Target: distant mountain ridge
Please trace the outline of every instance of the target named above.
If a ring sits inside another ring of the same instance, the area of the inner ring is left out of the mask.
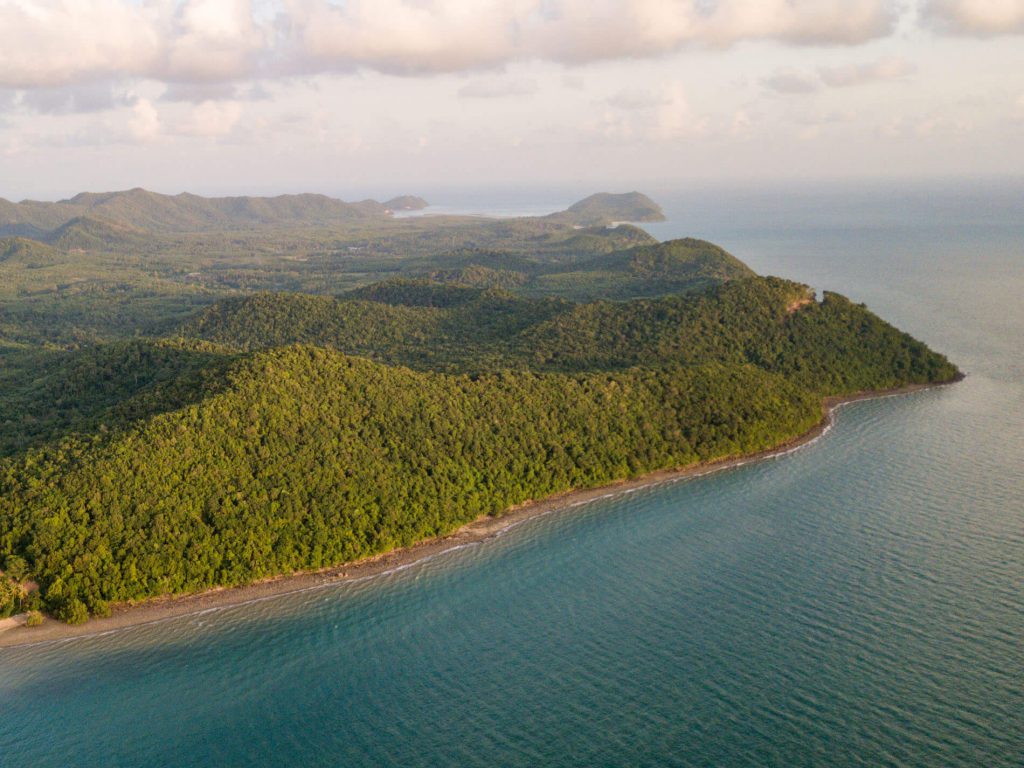
[[[401,195],[382,202],[370,199],[354,202],[347,202],[321,194],[288,194],[271,197],[241,196],[205,197],[185,192],[171,196],[134,187],[129,190],[99,193],[85,192],[54,202],[26,200],[18,203],[0,199],[0,236],[21,236],[52,243],[63,235],[58,230],[76,220],[159,234],[179,234],[240,231],[255,228],[331,227],[341,224],[388,219],[395,211],[416,211],[428,207],[429,203],[420,196]],[[540,219],[578,227],[601,227],[623,222],[661,221],[665,218],[660,207],[639,191],[622,194],[600,193],[583,199],[565,210]],[[98,224],[88,224],[95,232]]]
[[[71,198],[53,202],[25,201],[18,203],[0,199],[0,234],[30,235],[31,231],[51,232],[75,219],[88,218],[126,227],[157,232],[184,232],[227,231],[258,226],[323,226],[360,219],[384,218],[394,209],[412,209],[427,203],[421,198],[403,196],[383,203],[373,200],[346,202],[324,195],[307,193],[269,197],[236,196],[207,198],[189,193],[166,195],[136,188],[130,190],[102,193],[83,192]]]

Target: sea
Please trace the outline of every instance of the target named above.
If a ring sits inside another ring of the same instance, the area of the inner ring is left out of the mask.
[[[673,185],[646,190],[665,207],[668,221],[644,226],[660,239],[692,235],[717,242],[758,270],[847,295],[951,357],[968,375],[956,385],[846,405],[824,437],[788,455],[698,477],[618,493],[522,522],[501,535],[380,576],[68,641],[0,650],[0,766],[610,766],[1024,766],[1024,182],[943,180],[934,182],[740,186]],[[436,190],[434,211],[510,215],[557,210],[590,190]]]

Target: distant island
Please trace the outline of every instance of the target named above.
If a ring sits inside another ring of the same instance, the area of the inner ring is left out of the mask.
[[[317,195],[214,199],[134,191],[83,195],[55,203],[0,203],[0,372],[0,614],[41,610],[72,624],[157,597],[188,594],[338,566],[446,535],[479,518],[499,516],[533,499],[776,450],[821,426],[824,405],[861,394],[956,381],[957,366],[858,304],[797,282],[761,276],[716,244],[691,238],[660,242],[626,221],[660,221],[661,209],[642,194],[594,195],[553,216],[492,220],[475,217],[390,217],[386,211],[427,204],[420,197],[346,203]]]
[[[665,221],[664,214],[661,207],[644,194],[637,192],[620,194],[600,193],[590,196],[572,205],[565,211],[554,216],[571,220],[580,225],[591,226],[617,222],[632,222],[637,223]]]
[[[389,199],[383,204],[388,211],[417,211],[422,210],[428,207],[429,203],[421,197],[409,195],[405,195]]]

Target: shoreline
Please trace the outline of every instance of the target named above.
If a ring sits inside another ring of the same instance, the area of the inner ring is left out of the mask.
[[[868,391],[822,399],[822,418],[808,431],[769,450],[671,469],[657,470],[629,480],[622,480],[590,488],[566,491],[511,507],[499,516],[483,516],[462,526],[452,533],[364,559],[319,570],[282,575],[244,586],[215,588],[194,594],[153,598],[140,603],[114,606],[109,617],[92,619],[81,625],[70,625],[46,616],[42,625],[28,628],[16,617],[0,621],[0,648],[44,644],[101,634],[205,612],[233,607],[338,584],[371,578],[413,565],[453,549],[492,538],[524,521],[585,504],[594,500],[652,486],[701,476],[785,455],[814,442],[832,428],[835,410],[852,402],[905,395],[960,382],[965,377],[961,374],[949,382],[909,385],[889,390]]]

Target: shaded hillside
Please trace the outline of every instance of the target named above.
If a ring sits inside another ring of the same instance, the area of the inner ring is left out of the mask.
[[[60,254],[50,247],[35,240],[19,237],[0,238],[0,263],[7,262],[24,266],[43,266],[54,263],[60,258]]]
[[[231,356],[207,344],[158,342],[135,340],[68,352],[54,351],[36,353],[29,366],[17,358],[0,367],[0,389],[4,406],[0,416],[0,456],[13,453],[39,443],[75,434],[106,431],[107,427],[181,407],[214,391]]]
[[[115,225],[158,232],[193,232],[230,230],[254,226],[326,226],[351,220],[386,216],[386,206],[375,201],[348,203],[317,194],[283,195],[269,198],[248,196],[207,198],[191,194],[165,195],[137,188],[132,190],[104,193],[84,193],[54,203],[28,202],[16,204],[3,201],[0,205],[0,228],[20,224],[34,226],[41,230],[53,230],[73,219],[83,217],[102,220]]]
[[[427,277],[432,282],[482,288],[495,288],[509,290],[515,290],[530,282],[530,277],[527,273],[508,269],[496,269],[476,264],[472,264],[465,267],[438,269],[430,272]]]
[[[808,287],[775,278],[750,278],[721,284],[703,294],[634,301],[575,304],[555,299],[528,299],[497,291],[411,281],[388,283],[362,290],[353,297],[336,299],[277,293],[224,302],[204,311],[182,329],[181,334],[244,350],[262,349],[291,343],[314,344],[424,370],[473,371],[507,368],[546,371],[584,371],[717,363],[751,364],[798,378],[805,386],[823,395],[953,377],[956,369],[943,358],[864,308],[830,292],[820,304],[812,300],[793,312],[792,307],[810,298]]]
[[[80,216],[72,219],[44,236],[45,242],[63,251],[88,250],[114,251],[129,250],[142,246],[147,240],[147,234],[127,225],[113,223],[88,216]]]
[[[644,241],[639,245],[580,258],[566,257],[532,258],[515,253],[478,249],[465,249],[439,255],[434,261],[445,266],[424,272],[431,280],[462,285],[503,288],[530,296],[557,296],[579,301],[591,301],[599,298],[626,299],[699,291],[728,280],[754,276],[754,272],[724,249],[705,241],[688,238],[658,243]]]
[[[597,302],[581,305],[529,329],[517,343],[522,355],[532,354],[532,365],[541,369],[584,370],[674,364],[698,364],[710,361],[749,363],[784,374],[821,396],[952,379],[958,371],[948,360],[859,305],[838,294],[826,292],[822,303],[812,301],[808,287],[776,278],[753,278],[728,282],[704,294],[625,302]]]
[[[526,364],[510,345],[530,327],[567,310],[571,305],[564,301],[526,299],[499,291],[403,280],[376,285],[339,299],[298,294],[263,294],[220,302],[199,314],[179,330],[181,335],[249,351],[296,343],[322,346],[388,363],[404,365],[423,370],[452,371],[479,371]]]
[[[638,298],[698,291],[728,280],[754,276],[755,272],[723,249],[705,241],[687,238],[652,244],[647,244],[577,262],[565,270],[545,270],[524,288],[529,292],[540,295],[558,295],[580,300]]]

